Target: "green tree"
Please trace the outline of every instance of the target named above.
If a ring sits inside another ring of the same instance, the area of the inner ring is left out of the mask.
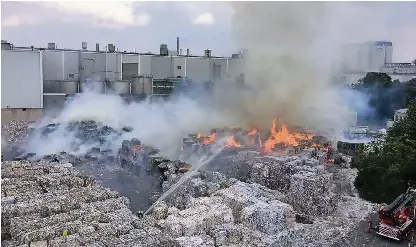
[[[405,94],[406,100],[407,105],[411,100],[415,100],[416,98],[416,78],[413,78],[405,83],[406,85],[406,96]]]
[[[407,117],[402,121],[396,122],[388,132],[386,136],[381,140],[373,142],[365,146],[358,151],[355,157],[356,165],[359,172],[355,182],[355,185],[359,191],[361,197],[374,202],[390,202],[395,199],[398,195],[404,192],[407,182],[411,180],[416,182],[416,101],[411,101],[408,107]]]

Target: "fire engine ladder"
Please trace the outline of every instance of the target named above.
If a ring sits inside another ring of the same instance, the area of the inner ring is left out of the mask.
[[[393,227],[384,223],[380,223],[379,225],[379,229],[377,233],[379,235],[390,238],[395,240],[400,241],[400,233],[401,233],[400,229]]]
[[[412,224],[413,220],[411,219],[407,219],[407,221],[400,227],[400,231],[405,231],[407,228],[408,227]]]

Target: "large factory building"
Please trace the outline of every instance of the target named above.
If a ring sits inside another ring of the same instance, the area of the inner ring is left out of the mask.
[[[342,51],[339,71],[343,80],[348,84],[357,83],[359,79],[363,78],[369,72],[374,72],[387,73],[394,80],[398,80],[402,82],[408,81],[416,77],[416,64],[408,63],[393,63],[393,46],[392,42],[386,41],[373,41],[369,42],[349,44],[344,46]]]
[[[235,82],[239,80],[242,69],[242,63],[241,54],[235,54],[231,57],[213,57],[210,50],[204,50],[204,56],[191,56],[188,49],[185,55],[180,55],[179,46],[176,52],[169,51],[166,44],[161,45],[159,54],[128,52],[119,52],[113,44],[109,44],[102,50],[97,43],[94,51],[87,50],[87,44],[83,41],[81,50],[57,49],[55,43],[49,43],[47,48],[23,47],[16,47],[6,41],[2,41],[2,74],[1,78],[2,88],[2,124],[13,119],[24,120],[38,120],[48,109],[58,109],[63,106],[67,98],[81,92],[88,81],[100,82],[98,90],[102,92],[114,92],[123,96],[135,96],[142,97],[150,95],[166,94],[172,91],[177,82],[185,80],[194,84]]]

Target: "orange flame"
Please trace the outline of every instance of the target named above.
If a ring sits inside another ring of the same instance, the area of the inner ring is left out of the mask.
[[[264,148],[264,152],[270,152],[274,149],[275,145],[280,144],[295,146],[299,146],[300,142],[304,140],[310,140],[312,139],[314,135],[313,134],[309,134],[291,133],[288,129],[287,125],[283,124],[279,130],[277,130],[277,123],[278,119],[274,119],[270,131],[271,133],[269,137],[263,144]]]
[[[214,133],[209,135],[203,135],[199,133],[197,135],[197,139],[202,139],[203,144],[209,144],[215,141],[217,134],[218,133]]]
[[[249,137],[250,136],[256,135],[255,134],[259,131],[256,129],[254,129],[248,132]]]
[[[243,145],[242,145],[235,140],[233,136],[231,138],[230,136],[227,140],[227,145],[225,146],[230,147],[243,147]]]

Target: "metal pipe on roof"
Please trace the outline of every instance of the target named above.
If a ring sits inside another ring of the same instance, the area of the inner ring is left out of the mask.
[[[65,57],[65,52],[63,51],[61,51],[62,67],[62,80],[65,80],[65,59],[64,61]]]
[[[141,55],[139,55],[139,56],[138,60],[139,58],[138,63],[139,63],[138,66],[138,74],[141,75]]]
[[[105,46],[105,79],[107,79],[107,58],[108,48],[109,47]]]
[[[122,55],[124,54],[120,53],[119,56],[120,54],[120,60],[119,75],[119,79],[121,82],[122,78]]]
[[[185,67],[184,70],[184,75],[186,79],[187,77],[187,57],[185,57],[185,61],[184,66]]]
[[[229,60],[227,57],[226,62],[226,77],[229,77]]]

